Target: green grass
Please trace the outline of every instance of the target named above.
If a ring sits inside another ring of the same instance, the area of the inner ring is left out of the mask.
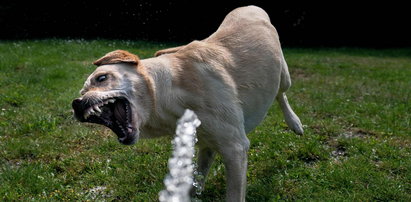
[[[274,103],[265,120],[249,137],[250,141],[247,201],[305,200],[310,201],[411,201],[411,49],[389,49],[381,50],[343,48],[339,49],[284,49],[294,84],[287,94],[293,107],[305,126],[305,134],[299,137],[288,130],[278,106]],[[97,125],[77,123],[72,117],[71,100],[77,97],[85,79],[94,69],[91,62],[108,52],[117,49],[125,49],[137,54],[142,58],[151,57],[156,50],[170,46],[157,43],[101,40],[90,41],[78,40],[40,40],[36,41],[0,41],[0,200],[13,201],[28,200],[55,201],[60,200],[157,201],[159,191],[163,189],[163,179],[167,172],[167,160],[171,154],[171,138],[143,140],[132,146],[120,145],[109,130]],[[203,201],[223,201],[225,191],[224,168],[218,157],[211,171],[204,193],[199,197]]]

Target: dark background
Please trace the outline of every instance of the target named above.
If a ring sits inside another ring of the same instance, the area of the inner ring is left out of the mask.
[[[188,42],[195,39],[203,39],[216,30],[226,14],[236,7],[253,4],[261,7],[267,11],[270,16],[272,23],[277,29],[283,46],[300,46],[311,47],[326,46],[333,47],[346,46],[382,48],[389,47],[411,47],[410,16],[409,6],[392,1],[379,3],[359,4],[355,2],[339,1],[329,1],[329,3],[304,4],[293,2],[286,4],[275,1],[247,1],[243,0],[231,1],[151,1],[147,0],[119,1],[58,1],[43,3],[36,1],[23,2],[6,0],[0,2],[0,39],[8,40],[54,38],[114,39],[145,40],[171,42]]]

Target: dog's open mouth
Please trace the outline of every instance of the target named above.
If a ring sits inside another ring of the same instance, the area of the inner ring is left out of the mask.
[[[99,124],[103,125],[111,129],[118,137],[119,142],[127,145],[135,143],[136,137],[137,129],[133,127],[133,121],[132,110],[129,102],[126,98],[122,97],[117,97],[115,98],[109,98],[97,103],[92,103],[88,100],[89,101],[84,101],[81,99],[77,99],[73,101],[72,105],[74,110],[75,116],[79,121],[83,122],[87,122]]]

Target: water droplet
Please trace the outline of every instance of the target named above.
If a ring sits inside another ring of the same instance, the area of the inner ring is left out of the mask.
[[[176,136],[172,142],[174,149],[172,158],[168,160],[169,173],[164,180],[165,187],[167,188],[159,193],[159,201],[191,201],[189,194],[192,185],[196,186],[196,190],[200,195],[202,190],[201,181],[203,178],[197,176],[202,174],[195,170],[197,166],[193,163],[194,149],[195,142],[197,142],[196,133],[196,128],[199,122],[196,115],[191,110],[187,110],[177,123]],[[193,178],[193,173],[194,171],[197,175]],[[196,179],[200,179],[200,181]]]

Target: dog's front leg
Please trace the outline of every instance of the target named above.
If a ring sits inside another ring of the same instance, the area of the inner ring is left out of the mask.
[[[214,160],[216,152],[209,148],[200,146],[198,154],[198,166],[197,170],[199,174],[197,181],[198,185],[197,187],[193,187],[191,191],[191,195],[194,196],[196,195],[196,191],[197,191],[201,192],[204,188],[206,178],[208,174],[210,168]]]
[[[223,161],[225,165],[226,173],[226,179],[227,185],[226,200],[229,202],[241,202],[245,201],[246,187],[246,182],[247,160],[247,149],[240,146],[230,146],[230,148],[226,148],[227,151],[222,154],[223,157]]]
[[[225,166],[226,172],[227,191],[226,194],[226,201],[231,202],[244,202],[246,193],[246,182],[247,160],[247,154],[249,146],[249,141],[246,136],[244,132],[238,135],[242,136],[240,137],[236,136],[232,141],[228,142],[221,148],[220,152],[223,158],[223,162]]]

